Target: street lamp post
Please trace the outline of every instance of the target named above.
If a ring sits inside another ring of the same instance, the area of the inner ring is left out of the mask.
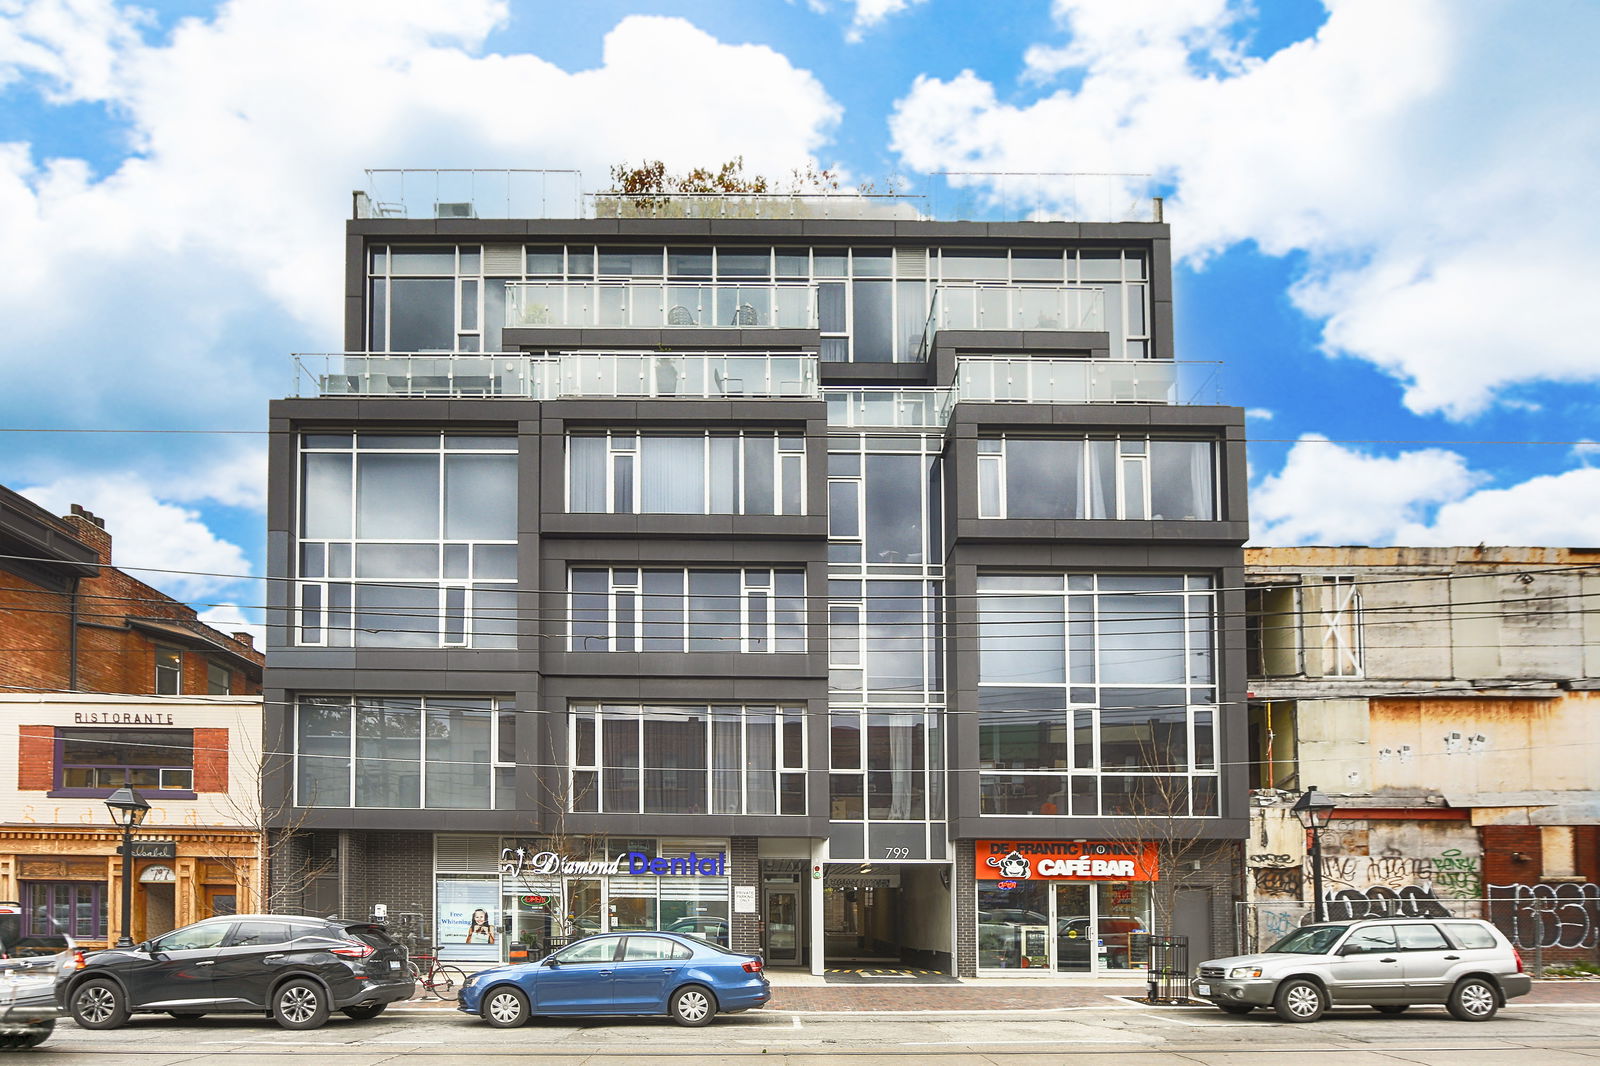
[[[1302,824],[1311,834],[1312,889],[1315,921],[1320,923],[1326,920],[1326,915],[1322,884],[1322,869],[1320,832],[1327,827],[1336,805],[1334,800],[1322,793],[1313,785],[1303,792],[1291,809]]]
[[[114,791],[105,801],[114,822],[122,828],[123,838],[121,847],[122,871],[121,933],[115,947],[131,949],[134,945],[130,934],[133,890],[133,829],[141,824],[150,809],[150,805],[132,786],[124,786]]]

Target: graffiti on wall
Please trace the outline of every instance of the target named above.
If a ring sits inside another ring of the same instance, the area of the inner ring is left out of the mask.
[[[1561,884],[1497,884],[1488,886],[1487,917],[1503,930],[1518,948],[1592,948],[1600,945],[1600,885],[1592,883],[1565,883]]]
[[[1329,892],[1352,890],[1359,892],[1381,887],[1395,893],[1405,889],[1416,889],[1431,897],[1477,898],[1481,884],[1478,857],[1450,847],[1436,855],[1406,856],[1390,850],[1377,856],[1343,855],[1324,857],[1322,875]]]
[[[1407,885],[1396,890],[1380,884],[1363,889],[1346,888],[1324,893],[1326,917],[1333,921],[1387,917],[1448,917],[1452,911],[1429,889],[1415,885]]]
[[[1257,895],[1280,896],[1300,898],[1303,887],[1303,874],[1299,867],[1271,867],[1264,866],[1251,869]]]

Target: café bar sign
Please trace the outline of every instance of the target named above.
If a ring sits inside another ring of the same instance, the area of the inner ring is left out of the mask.
[[[981,881],[1153,881],[1158,879],[1159,866],[1156,843],[1145,841],[1069,840],[1065,841],[1004,841],[978,840],[976,844],[976,878]]]

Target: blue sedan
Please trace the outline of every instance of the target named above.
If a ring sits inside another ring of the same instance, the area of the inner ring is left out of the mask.
[[[683,1026],[706,1026],[717,1012],[733,1013],[765,1005],[772,994],[759,956],[737,953],[698,938],[663,932],[594,935],[565,947],[539,962],[494,968],[469,976],[458,997],[459,1011],[480,1015],[492,1027],[509,1028],[526,1024],[533,1015],[667,1015]]]

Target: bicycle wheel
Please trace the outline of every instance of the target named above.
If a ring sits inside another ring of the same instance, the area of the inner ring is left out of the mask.
[[[429,986],[431,992],[440,1000],[454,998],[457,989],[461,988],[467,979],[464,971],[454,965],[442,965],[431,971]]]

